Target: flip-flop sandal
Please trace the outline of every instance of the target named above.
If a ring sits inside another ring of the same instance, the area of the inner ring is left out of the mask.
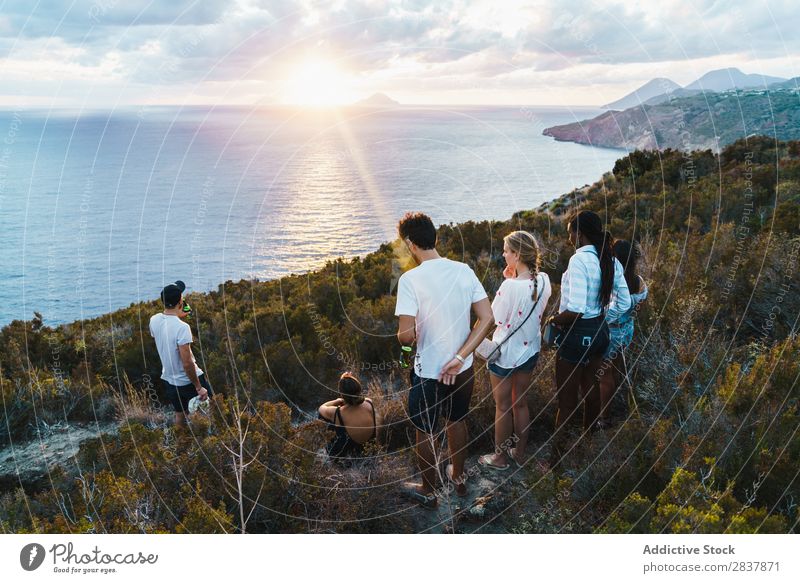
[[[448,479],[455,487],[455,492],[458,497],[466,497],[468,494],[466,486],[466,478],[462,478],[460,482],[455,481],[453,478],[453,468],[452,464],[447,464],[446,468],[445,473]]]
[[[492,457],[493,459],[493,454],[486,454],[479,457],[479,462],[482,466],[498,471],[505,471],[509,469],[510,463],[503,466],[499,466],[491,462]]]
[[[418,491],[415,485],[406,485],[401,488],[401,496],[417,503],[422,507],[428,510],[438,510],[438,500],[434,494],[426,495]]]

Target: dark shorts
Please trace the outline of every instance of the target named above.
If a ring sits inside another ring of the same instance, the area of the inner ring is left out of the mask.
[[[474,384],[474,376],[472,366],[455,377],[455,383],[451,385],[444,385],[436,379],[427,379],[418,377],[412,370],[411,375],[411,387],[408,399],[408,407],[410,420],[417,429],[426,433],[434,433],[437,429],[439,417],[442,416],[447,422],[455,422],[463,420],[468,412]]]
[[[512,375],[516,372],[532,372],[538,362],[539,354],[541,354],[537,352],[523,363],[516,367],[510,368],[505,368],[498,366],[494,363],[488,364],[487,368],[493,375],[506,378]]]
[[[172,404],[175,412],[179,413],[181,412],[188,413],[188,402],[198,394],[193,384],[189,384],[181,386],[173,385],[162,379],[166,392],[167,396]],[[213,391],[204,374],[198,376],[201,385],[207,390],[209,399],[213,395]]]
[[[565,327],[558,348],[558,357],[574,364],[587,364],[590,359],[604,355],[609,343],[609,331],[603,315],[595,318],[578,320],[569,327]]]

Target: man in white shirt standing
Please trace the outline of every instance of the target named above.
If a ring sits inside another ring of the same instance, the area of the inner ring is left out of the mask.
[[[466,455],[467,433],[465,421],[473,388],[472,353],[495,323],[487,293],[469,265],[440,257],[436,249],[436,230],[430,218],[422,213],[407,213],[398,225],[399,236],[405,243],[418,265],[402,275],[398,283],[398,294],[395,315],[399,317],[398,339],[404,346],[417,345],[411,377],[408,405],[410,419],[416,428],[416,450],[422,477],[422,484],[405,484],[404,493],[427,508],[435,508],[438,504],[435,496],[436,468],[434,443],[439,432],[439,417],[444,417],[451,465],[446,470],[458,496],[467,495],[464,480],[464,463]],[[474,328],[470,327],[470,311],[475,313],[478,321]]]
[[[163,312],[152,316],[149,325],[149,330],[155,341],[162,365],[161,377],[164,383],[166,392],[174,407],[176,424],[181,425],[185,424],[189,401],[197,395],[203,402],[214,394],[202,370],[198,367],[191,349],[192,335],[190,326],[182,320],[188,313],[184,310],[183,293],[186,286],[181,280],[165,286],[161,293],[161,298],[165,308]]]

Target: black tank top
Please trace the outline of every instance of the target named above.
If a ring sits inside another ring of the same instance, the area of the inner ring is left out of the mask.
[[[340,413],[340,409],[337,405],[333,422],[323,418],[328,424],[328,428],[336,433],[327,446],[326,451],[331,458],[337,458],[358,457],[363,455],[363,445],[353,440],[347,431]],[[371,436],[368,441],[375,438],[376,434],[376,419],[374,405],[370,399],[365,402],[369,402],[372,410],[373,424],[373,431]]]

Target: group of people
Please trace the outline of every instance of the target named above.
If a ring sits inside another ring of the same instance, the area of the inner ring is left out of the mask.
[[[557,411],[549,465],[557,466],[568,450],[570,434],[569,427],[582,420],[583,433],[609,425],[608,412],[621,381],[628,375],[623,352],[633,339],[635,310],[647,298],[648,287],[637,271],[638,248],[628,241],[612,239],[596,212],[580,211],[567,222],[568,241],[576,248],[561,279],[559,309],[547,308],[552,291],[549,276],[541,270],[541,252],[534,234],[515,230],[503,239],[504,279],[491,303],[478,277],[467,264],[440,256],[436,247],[438,233],[430,217],[421,213],[407,213],[398,224],[399,236],[418,265],[401,275],[397,288],[398,339],[405,350],[416,347],[411,366],[407,408],[410,420],[416,430],[416,451],[422,483],[405,483],[402,493],[429,509],[437,507],[437,438],[446,433],[449,463],[445,467],[446,480],[458,496],[466,496],[467,417],[473,390],[475,352],[491,332],[490,354],[484,354],[495,401],[494,451],[479,457],[480,465],[500,472],[525,462],[530,420],[527,396],[543,345],[543,332],[557,349],[555,366]],[[161,295],[165,310],[150,319],[150,326],[162,363],[162,378],[173,405],[177,423],[184,423],[191,399],[205,401],[214,394],[191,351],[191,327],[183,320],[192,311],[182,296],[186,286],[179,281],[165,287]],[[334,434],[326,450],[332,458],[359,456],[368,442],[376,438],[381,417],[354,374],[344,373],[337,384],[340,397],[320,405],[319,414]]]
[[[505,277],[491,304],[480,281],[468,265],[440,256],[436,249],[436,230],[431,219],[422,213],[409,213],[399,222],[399,235],[418,264],[399,279],[395,315],[399,317],[398,339],[403,346],[416,345],[408,397],[408,414],[416,430],[416,450],[422,482],[405,484],[404,493],[426,507],[436,508],[436,445],[440,419],[444,420],[449,460],[444,474],[457,495],[466,495],[465,461],[467,440],[465,419],[468,414],[474,379],[474,353],[491,331],[494,349],[486,358],[495,404],[495,451],[479,457],[479,464],[500,472],[527,461],[526,451],[530,421],[527,395],[542,347],[542,330],[547,328],[556,350],[556,390],[558,407],[550,459],[551,467],[559,464],[568,447],[568,426],[578,422],[579,405],[583,402],[582,423],[584,431],[607,426],[609,406],[621,379],[625,377],[624,350],[632,341],[634,311],[647,298],[647,285],[637,273],[638,250],[629,241],[613,241],[596,212],[580,211],[567,222],[567,233],[575,251],[562,278],[558,311],[546,308],[552,291],[548,275],[541,271],[541,252],[534,234],[515,230],[504,238]],[[476,324],[470,328],[471,312],[475,315]]]

